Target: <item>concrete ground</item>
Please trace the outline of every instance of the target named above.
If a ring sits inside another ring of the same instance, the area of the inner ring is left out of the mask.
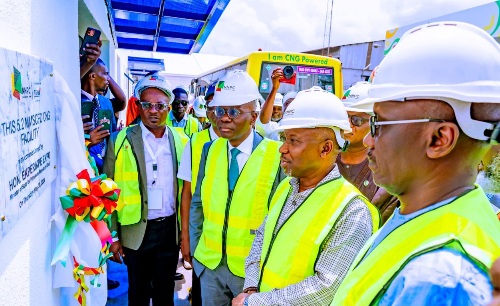
[[[120,285],[118,288],[108,291],[108,297],[107,306],[128,306],[127,296],[128,288],[127,270],[126,265],[108,261],[108,276],[110,279],[119,281]],[[190,304],[188,297],[188,291],[191,286],[192,278],[191,270],[186,272],[180,260],[178,266],[178,271],[184,275],[184,280],[176,281],[175,292],[175,299],[174,301],[176,306],[189,306]]]

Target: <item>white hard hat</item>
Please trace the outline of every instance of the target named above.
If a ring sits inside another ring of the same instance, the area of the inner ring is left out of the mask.
[[[227,72],[225,76],[220,79],[216,86],[214,97],[210,105],[211,107],[220,106],[239,106],[249,102],[258,100],[262,102],[264,101],[258,90],[256,83],[247,73],[241,70],[232,70]]]
[[[286,93],[284,97],[283,98],[283,102],[285,102],[290,99],[293,98],[294,100],[297,95],[297,92],[293,91],[289,91],[291,92]]]
[[[276,93],[274,101],[273,106],[276,106],[283,107],[283,95],[280,93]]]
[[[174,95],[173,94],[170,83],[161,75],[155,72],[154,74],[146,76],[139,80],[135,87],[134,94],[136,98],[140,99],[140,95],[145,89],[150,88],[156,88],[162,91],[170,98]]]
[[[204,96],[199,96],[195,99],[194,100],[193,109],[196,116],[197,117],[207,117],[206,112],[206,102]]]
[[[445,101],[453,108],[458,122],[465,134],[474,139],[489,141],[491,137],[485,136],[494,133],[494,124],[473,120],[471,116],[471,103],[481,102],[486,103],[500,103],[500,46],[487,32],[473,25],[460,22],[447,21],[427,24],[413,28],[404,34],[397,46],[384,58],[380,65],[369,92],[369,98],[352,106],[357,107],[362,104],[390,101],[402,101],[416,99],[431,99]]]
[[[366,104],[359,107],[352,107],[353,103],[358,103],[369,97],[368,96],[368,92],[370,87],[370,83],[365,81],[360,81],[362,82],[358,82],[349,88],[344,94],[342,101],[347,111],[358,112],[364,113],[373,114],[373,104]]]
[[[256,103],[256,110],[254,111],[259,112],[261,111],[261,103],[262,102],[258,101]]]
[[[340,148],[344,148],[345,140],[341,137],[340,130],[351,132],[351,129],[347,113],[340,99],[333,94],[318,87],[319,86],[315,86],[307,90],[300,91],[297,95],[293,103],[290,104],[284,113],[283,117],[279,123],[279,127],[276,131],[282,131],[286,129],[304,128],[327,127],[331,128],[335,131],[336,138]]]

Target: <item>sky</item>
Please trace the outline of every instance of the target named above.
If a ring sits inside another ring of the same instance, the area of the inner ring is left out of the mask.
[[[292,51],[296,52],[307,51],[322,48],[324,43],[325,22],[328,0],[231,0],[202,49],[201,53],[235,56],[243,56],[260,48],[271,51]],[[334,46],[385,39],[385,30],[388,30],[488,3],[493,0],[338,0],[334,0],[330,46]]]

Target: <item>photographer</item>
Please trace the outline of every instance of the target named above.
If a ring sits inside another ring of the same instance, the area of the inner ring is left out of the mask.
[[[277,68],[273,70],[271,77],[272,81],[272,87],[270,92],[266,100],[262,106],[259,117],[256,123],[260,129],[265,132],[265,137],[273,140],[280,140],[278,132],[275,132],[278,126],[278,123],[281,118],[283,114],[283,99],[282,95],[278,93],[280,85],[280,80],[284,79],[283,68]]]

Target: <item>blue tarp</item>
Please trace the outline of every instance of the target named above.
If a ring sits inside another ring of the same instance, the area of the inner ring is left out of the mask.
[[[199,52],[230,0],[111,0],[111,4],[116,35],[119,48],[186,54]]]

